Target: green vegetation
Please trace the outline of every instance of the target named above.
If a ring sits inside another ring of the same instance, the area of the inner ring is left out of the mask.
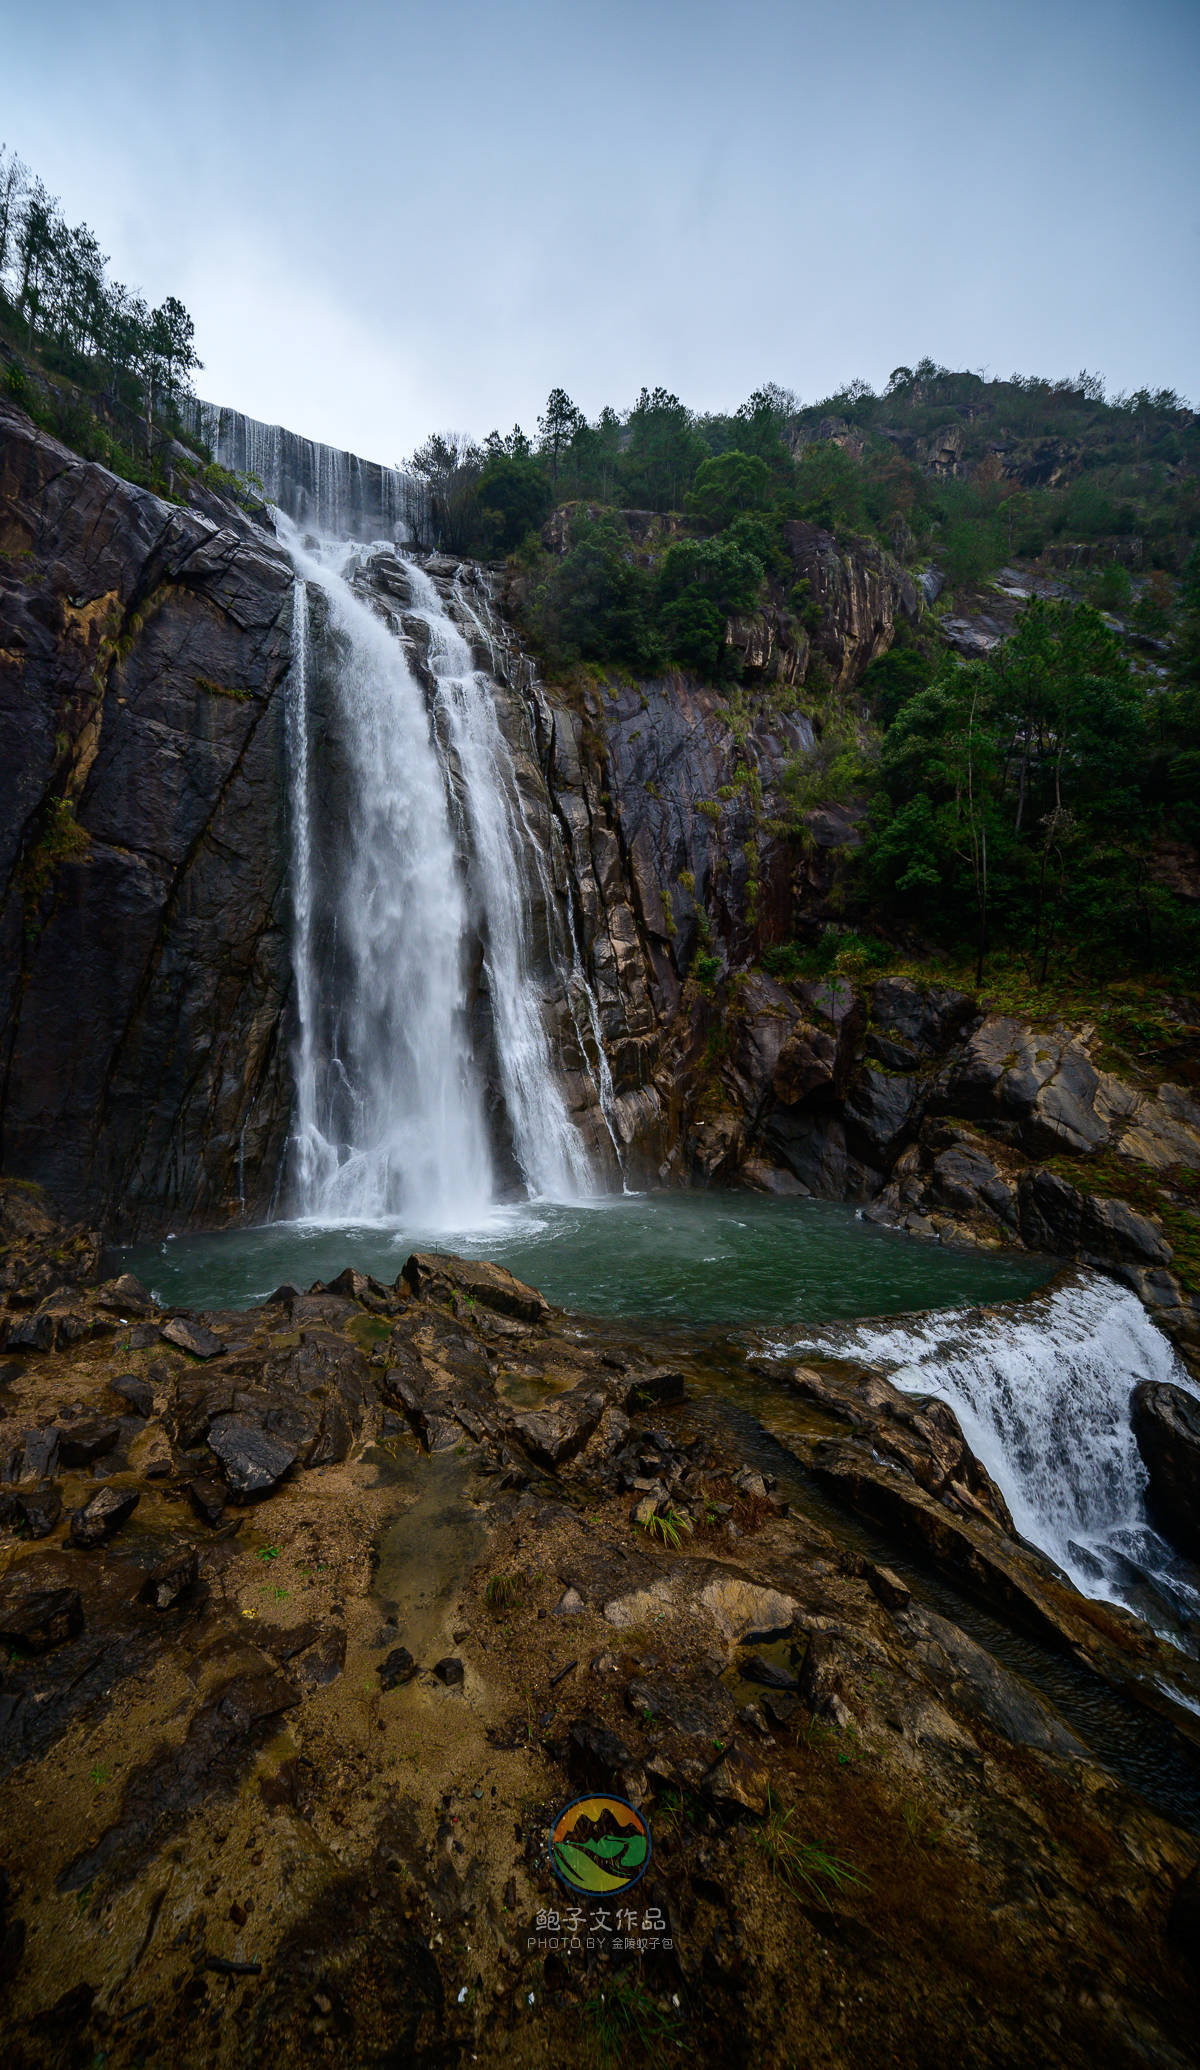
[[[107,259],[87,224],[67,225],[59,203],[15,153],[0,144],[0,360],[5,393],[78,452],[132,479],[169,492],[175,470],[189,471],[190,463],[173,446],[181,434],[179,407],[198,366],[192,318],[177,297],[170,295],[151,308],[140,293],[108,278]]]
[[[679,1549],[683,1533],[691,1529],[690,1521],[672,1508],[665,1512],[652,1514],[641,1526],[649,1537],[656,1537],[673,1549]]]
[[[520,1574],[500,1572],[491,1577],[486,1585],[485,1598],[488,1608],[495,1617],[502,1617],[515,1607],[524,1594],[525,1586],[524,1578]]]
[[[1110,971],[1154,968],[1184,975],[1200,969],[1200,917],[1156,862],[1157,844],[1200,842],[1200,428],[1173,391],[1107,397],[1098,377],[991,381],[924,362],[896,370],[879,396],[860,381],[812,406],[769,384],[731,414],[696,414],[665,388],[644,389],[626,413],[607,408],[590,424],[562,389],[552,391],[534,437],[431,438],[416,456],[439,539],[461,551],[510,554],[509,600],[546,668],[590,698],[621,674],[644,677],[674,666],[717,688],[742,755],[730,783],[692,807],[717,822],[733,800],[749,815],[744,920],[758,925],[761,851],[782,832],[810,853],[809,816],[834,802],[852,807],[862,841],[838,862],[832,941],[774,945],[766,960],[779,976],[868,970],[907,952],[970,963],[974,979],[1017,950],[1033,983],[1045,985],[1069,950]],[[818,650],[829,604],[811,561],[813,525],[919,573],[934,563],[944,590],[918,629],[905,624],[857,688],[838,687]],[[987,607],[986,585],[1012,557],[1039,558],[1060,595],[1028,605],[1013,634],[982,661],[961,663],[938,636],[943,611]],[[781,798],[764,800],[751,729],[791,709],[811,719],[815,745],[787,769]],[[693,941],[692,974],[703,990],[718,983],[725,963],[704,931]]]
[[[1023,612],[1011,637],[978,663],[945,657],[924,671],[887,672],[875,708],[881,719],[870,827],[859,870],[859,890],[875,912],[947,946],[974,941],[976,984],[993,946],[1021,947],[1032,975],[1043,985],[1064,949],[1189,971],[1200,966],[1200,923],[1184,902],[1154,878],[1148,848],[1156,832],[1194,840],[1200,831],[1194,780],[1200,771],[1200,679],[1190,673],[1185,649],[1193,619],[1200,625],[1200,557],[1193,555],[1183,585],[1183,630],[1174,683],[1166,687],[1135,667],[1121,639],[1090,604],[1034,600]],[[875,701],[870,671],[863,690]]]
[[[768,1791],[767,1808],[762,1822],[753,1835],[753,1841],[765,1857],[773,1875],[798,1894],[827,1906],[830,1892],[837,1893],[865,1886],[865,1880],[852,1863],[810,1842],[799,1839],[791,1824],[792,1811],[783,1809]]]

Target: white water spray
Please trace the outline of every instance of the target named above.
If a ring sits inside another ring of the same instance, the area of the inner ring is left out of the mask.
[[[400,642],[344,577],[345,548],[313,548],[288,538],[299,576],[325,597],[330,637],[337,651],[338,738],[346,759],[346,821],[335,829],[313,827],[306,724],[293,728],[293,823],[297,957],[297,1187],[301,1210],[310,1216],[375,1221],[407,1215],[436,1226],[462,1226],[481,1219],[492,1201],[492,1171],[482,1096],[466,1026],[466,902],[443,780],[423,695]],[[320,1001],[309,860],[316,840],[336,849],[334,914],[340,998]]]
[[[468,957],[472,939],[480,939],[497,1074],[514,1158],[530,1196],[561,1200],[583,1199],[595,1190],[586,1148],[567,1111],[547,1037],[546,988],[568,982],[556,968],[539,978],[531,948],[528,907],[536,883],[552,926],[552,894],[521,796],[516,767],[496,712],[495,685],[480,669],[430,577],[411,561],[403,565],[414,618],[427,629],[433,714],[402,635],[351,584],[360,558],[349,545],[307,540],[281,516],[280,525],[297,568],[293,666],[287,717],[291,809],[293,958],[297,1024],[292,1172],[295,1203],[308,1218],[416,1222],[419,1226],[463,1230],[486,1221],[496,1193],[484,1082],[468,1019]],[[321,648],[333,684],[327,730],[340,761],[337,826],[321,824],[310,748],[313,659],[309,622],[309,587],[323,598],[327,628]]]
[[[527,912],[529,859],[542,860],[524,815],[512,753],[500,727],[491,680],[475,668],[470,645],[448,614],[432,579],[412,562],[407,567],[413,598],[413,615],[425,623],[429,634],[428,664],[437,686],[437,704],[461,772],[474,889],[481,910],[484,957],[502,1088],[512,1130],[514,1150],[529,1192],[555,1199],[574,1198],[592,1191],[592,1175],[582,1140],[570,1121],[559,1085],[549,1065],[543,994],[533,975]],[[548,886],[542,886],[548,928],[552,906]]]
[[[1151,1529],[1144,1504],[1147,1476],[1132,1429],[1129,1400],[1137,1382],[1164,1381],[1198,1392],[1171,1345],[1133,1293],[1100,1274],[1080,1271],[1026,1300],[983,1310],[926,1314],[824,1331],[788,1348],[859,1360],[882,1371],[901,1390],[938,1395],[955,1409],[968,1442],[1003,1491],[1019,1532],[1050,1555],[1085,1593],[1121,1599],[1135,1571],[1159,1572],[1174,1565],[1170,1551]]]

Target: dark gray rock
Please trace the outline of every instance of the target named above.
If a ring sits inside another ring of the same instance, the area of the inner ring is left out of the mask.
[[[1142,1382],[1134,1389],[1131,1404],[1134,1433],[1149,1476],[1147,1503],[1153,1520],[1178,1549],[1193,1559],[1200,1559],[1200,1400],[1180,1387],[1168,1383]]]
[[[40,1540],[51,1534],[61,1518],[63,1505],[61,1491],[55,1486],[48,1484],[36,1490],[24,1493],[19,1498],[23,1514],[23,1535],[32,1540]]]
[[[295,1463],[298,1455],[296,1447],[241,1416],[226,1414],[215,1417],[208,1428],[207,1443],[220,1462],[227,1484],[237,1498],[256,1499],[269,1495]]]
[[[153,1388],[147,1380],[131,1373],[122,1375],[110,1383],[110,1390],[126,1403],[132,1413],[147,1420],[153,1411],[154,1397]]]
[[[118,1422],[95,1418],[91,1418],[60,1426],[58,1454],[61,1465],[68,1468],[85,1466],[113,1449],[121,1435]]]
[[[177,1607],[182,1603],[195,1598],[198,1591],[198,1558],[196,1548],[191,1546],[172,1554],[153,1569],[144,1582],[138,1596],[140,1602],[160,1612]]]
[[[281,698],[290,658],[293,572],[285,554],[248,530],[221,529],[76,457],[6,401],[0,404],[0,502],[5,532],[30,544],[0,590],[0,648],[21,661],[0,671],[0,1024],[6,1031],[4,1100],[6,1168],[41,1183],[68,1210],[129,1231],[169,1214],[219,1219],[238,1199],[238,1169],[245,1173],[250,1210],[265,1213],[286,1136],[290,1087],[279,1023],[290,975],[280,894],[287,853],[277,836],[282,807]],[[68,778],[70,840],[32,904],[22,893],[21,865],[59,833]]]
[[[214,1333],[203,1326],[186,1317],[174,1317],[162,1326],[161,1333],[163,1340],[202,1360],[207,1360],[221,1355],[225,1349],[223,1341]]]
[[[419,1666],[408,1649],[402,1646],[393,1650],[378,1666],[377,1672],[382,1690],[388,1691],[411,1682],[419,1671]]]
[[[69,1528],[71,1542],[79,1548],[95,1548],[106,1542],[134,1511],[140,1499],[139,1491],[106,1487],[97,1492],[82,1508],[72,1513]]]
[[[456,1656],[446,1656],[434,1664],[433,1674],[448,1687],[461,1687],[465,1679],[464,1663]]]
[[[757,1655],[753,1655],[739,1663],[739,1672],[743,1678],[775,1691],[796,1691],[798,1687],[797,1677],[780,1665]]]
[[[228,1502],[228,1491],[223,1483],[211,1477],[200,1476],[194,1479],[188,1484],[188,1495],[195,1513],[206,1523],[213,1526],[219,1523]]]

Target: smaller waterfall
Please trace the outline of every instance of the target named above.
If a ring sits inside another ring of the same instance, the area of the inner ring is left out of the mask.
[[[860,1361],[881,1371],[903,1391],[936,1395],[954,1407],[969,1444],[1003,1491],[1019,1533],[1048,1553],[1085,1593],[1126,1601],[1145,1576],[1167,1582],[1167,1593],[1194,1617],[1200,1608],[1172,1553],[1149,1525],[1145,1503],[1147,1477],[1132,1429],[1129,1397],[1140,1380],[1165,1381],[1198,1392],[1171,1345],[1133,1293],[1099,1274],[1079,1270],[1023,1301],[985,1310],[925,1314],[822,1331],[788,1347],[791,1356],[815,1353]]]

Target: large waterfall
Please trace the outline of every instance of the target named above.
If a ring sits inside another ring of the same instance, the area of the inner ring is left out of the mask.
[[[1019,1532],[1051,1555],[1085,1593],[1148,1605],[1138,1597],[1149,1577],[1193,1619],[1200,1608],[1175,1556],[1149,1525],[1145,1503],[1147,1475],[1133,1435],[1130,1396],[1139,1381],[1167,1381],[1197,1393],[1181,1360],[1135,1294],[1096,1272],[1068,1272],[1042,1293],[989,1309],[917,1315],[821,1331],[787,1346],[788,1354],[817,1351],[874,1367],[905,1391],[938,1395],[954,1407],[968,1442],[1003,1491]]]
[[[280,519],[298,574],[289,722],[295,997],[297,1012],[293,1195],[301,1214],[367,1222],[401,1217],[422,1227],[466,1228],[484,1219],[498,1188],[495,1107],[503,1118],[504,1152],[528,1195],[563,1200],[587,1195],[596,1183],[583,1141],[568,1112],[546,1025],[546,982],[566,1001],[570,969],[538,969],[528,927],[532,890],[548,903],[543,857],[526,821],[514,760],[498,719],[494,680],[481,669],[434,581],[416,562],[305,536]],[[313,742],[316,662],[312,620],[320,616],[325,759],[339,762],[336,823],[318,811]],[[489,1087],[470,995],[486,1000],[494,1085]],[[369,589],[373,567],[389,579],[386,597]]]
[[[232,472],[257,480],[266,500],[296,522],[329,537],[363,539],[410,537],[421,507],[422,487],[411,475],[249,417],[233,409],[190,398],[183,404],[186,427],[209,446],[217,462]]]

